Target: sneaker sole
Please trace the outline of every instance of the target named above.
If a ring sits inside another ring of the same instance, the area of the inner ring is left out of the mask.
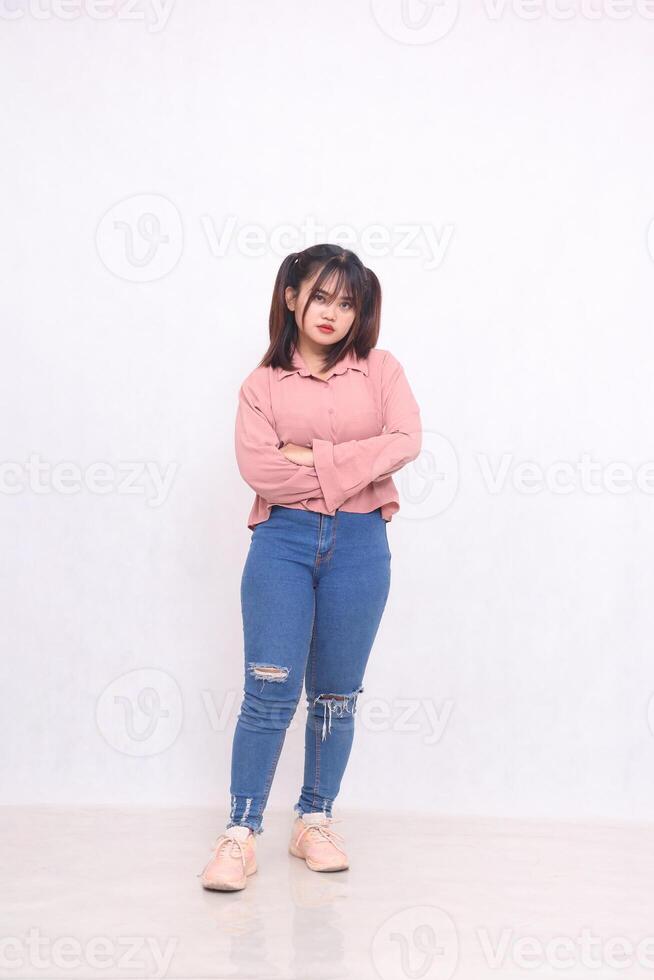
[[[220,882],[210,883],[201,882],[203,888],[207,890],[220,891],[233,891],[245,889],[247,882],[247,878],[255,873],[259,869],[255,867],[255,868],[247,872],[244,881],[235,883],[231,882],[219,883]]]
[[[304,861],[310,870],[318,872],[335,872],[349,869],[349,863],[335,867],[325,867],[317,866],[308,858],[307,858],[301,853],[291,844],[289,847],[289,853],[294,856],[299,858]]]

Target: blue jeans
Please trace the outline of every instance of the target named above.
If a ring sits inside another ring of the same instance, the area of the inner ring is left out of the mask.
[[[241,596],[245,658],[244,692],[233,740],[231,779],[231,808],[228,826],[244,825],[261,835],[263,815],[286,734],[305,686],[308,712],[305,734],[304,782],[294,813],[323,812],[329,817],[349,758],[354,734],[354,717],[368,658],[384,611],[390,587],[391,554],[381,509],[361,514],[337,510],[333,516],[275,505],[268,519],[254,527],[241,581]]]

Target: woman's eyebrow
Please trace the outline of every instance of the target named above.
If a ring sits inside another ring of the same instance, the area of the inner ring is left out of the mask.
[[[348,294],[347,294],[340,297],[342,300],[346,300],[352,302],[353,300],[352,296]],[[321,293],[325,295],[328,295],[326,290],[322,289],[317,290],[317,294]]]

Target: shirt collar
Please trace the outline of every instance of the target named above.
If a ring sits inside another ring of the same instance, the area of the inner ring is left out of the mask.
[[[333,367],[330,376],[343,374],[349,369],[358,370],[368,377],[368,368],[367,361],[362,358],[358,358],[351,348],[349,349],[345,356]],[[312,375],[299,351],[296,348],[293,353],[292,360],[293,367],[289,370],[277,368],[277,379],[279,380],[292,374],[297,373],[304,378]]]

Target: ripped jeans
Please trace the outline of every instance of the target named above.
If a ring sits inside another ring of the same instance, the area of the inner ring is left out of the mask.
[[[267,520],[255,525],[240,583],[245,657],[244,693],[233,739],[231,775],[231,808],[228,826],[244,825],[261,835],[263,815],[287,731],[305,686],[307,707],[305,735],[304,781],[294,813],[322,812],[330,817],[352,747],[357,699],[363,690],[363,676],[389,594],[391,557],[386,528],[380,509],[361,514],[336,510],[334,516],[274,505]]]

